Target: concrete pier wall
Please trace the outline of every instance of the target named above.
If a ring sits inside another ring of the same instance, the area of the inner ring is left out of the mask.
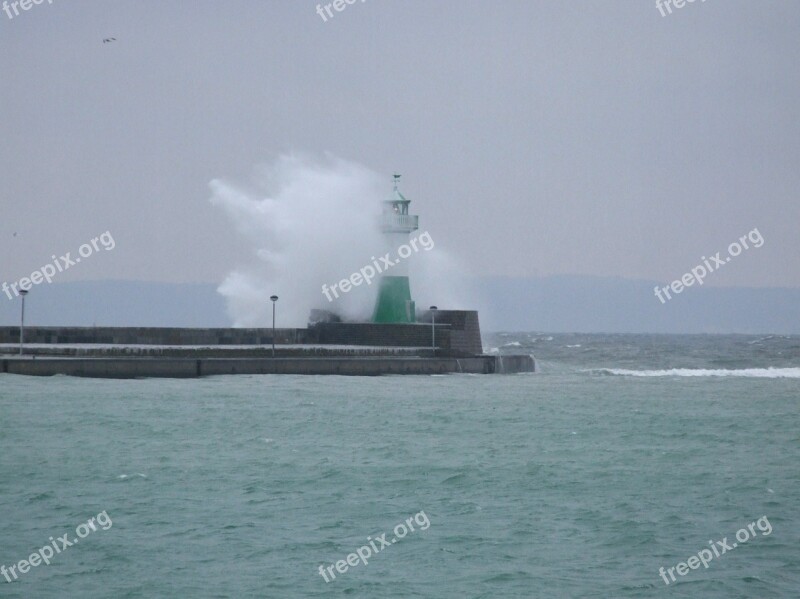
[[[213,329],[102,327],[25,327],[25,344],[40,346],[28,348],[29,355],[0,357],[0,373],[46,376],[58,374],[110,378],[160,377],[180,378],[225,374],[330,374],[353,375],[473,373],[502,373],[533,372],[536,364],[531,356],[483,356],[477,311],[436,311],[436,350],[431,349],[432,331],[431,312],[422,313],[422,324],[396,324],[319,322],[306,329],[275,329],[276,357],[271,358],[272,329]],[[0,344],[15,345],[19,339],[19,327],[0,327]]]
[[[272,328],[170,328],[148,327],[50,327],[30,326],[25,328],[25,342],[31,344],[73,344],[134,345],[185,345],[189,346],[210,345],[272,345]],[[314,324],[307,328],[281,328],[275,330],[275,343],[282,345],[313,344],[398,347],[430,347],[433,335],[430,324],[397,324],[328,322]],[[440,310],[436,314],[436,345],[439,350],[455,355],[469,356],[483,353],[477,312]],[[20,331],[19,327],[0,327],[0,344],[18,344]],[[420,317],[430,323],[430,311]]]
[[[478,311],[458,310],[437,310],[435,316],[437,338],[439,334],[439,325],[446,325],[448,336],[447,343],[441,347],[446,347],[451,351],[471,355],[477,355],[483,353],[481,336],[478,315]],[[432,312],[429,310],[422,313],[418,318],[418,322],[425,323],[432,323],[433,319]]]
[[[272,330],[260,328],[170,328],[148,327],[31,327],[25,326],[25,342],[33,344],[91,344],[144,345],[255,345],[272,343]],[[311,343],[307,329],[284,328],[275,330],[275,343],[280,344],[298,344]],[[11,344],[19,342],[20,327],[0,327],[0,344]]]
[[[432,328],[430,324],[389,324],[367,323],[320,323],[310,328],[311,336],[317,339],[317,343],[324,344],[374,346],[413,347],[431,347],[433,338]],[[437,348],[449,350],[451,334],[449,325],[436,325],[436,342]]]
[[[25,356],[48,357],[83,357],[106,358],[119,357],[124,358],[145,357],[168,358],[272,358],[271,345],[255,346],[164,346],[68,345],[41,345],[35,346],[26,344],[24,351]],[[401,356],[434,357],[432,348],[421,348],[350,346],[351,347],[317,345],[313,346],[295,345],[277,345],[274,357],[338,357],[361,356]],[[0,349],[0,358],[4,349],[10,358],[19,354],[16,346]],[[441,352],[437,352],[438,357],[442,357]]]
[[[372,376],[392,374],[411,374],[422,375],[456,373],[490,374],[497,372],[496,356],[484,356],[469,358],[427,358],[395,356],[391,357],[349,357],[294,358],[201,358],[197,359],[181,358],[96,358],[12,357],[0,359],[0,373],[36,376],[50,376],[58,374],[83,377],[112,378],[142,378],[146,377],[187,378],[216,375],[245,374],[347,375],[354,376]],[[524,368],[526,372],[534,370],[530,356],[515,356],[521,360],[512,363],[504,356],[505,372],[509,374],[514,367]]]

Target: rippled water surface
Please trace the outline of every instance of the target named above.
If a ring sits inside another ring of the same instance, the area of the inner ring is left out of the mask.
[[[800,593],[800,377],[800,339],[780,337],[671,337],[508,334],[487,339],[487,350],[535,352],[542,371],[534,375],[349,378],[345,377],[244,376],[186,380],[117,381],[0,376],[0,565],[13,566],[58,537],[76,538],[76,527],[105,510],[113,525],[95,530],[10,583],[0,577],[0,597],[510,597],[797,597]],[[429,520],[428,530],[417,529],[370,557],[327,583],[319,572],[372,541],[422,511]],[[737,531],[765,515],[773,532],[756,531],[746,542],[666,585],[658,569],[674,567],[718,540],[734,541]]]

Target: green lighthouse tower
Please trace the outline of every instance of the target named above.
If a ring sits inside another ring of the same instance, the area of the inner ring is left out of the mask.
[[[390,271],[391,275],[383,274],[380,279],[378,296],[372,320],[376,323],[415,323],[415,304],[411,298],[407,260],[399,260]],[[410,202],[399,192],[398,185],[400,175],[395,173],[393,191],[389,199],[383,202],[383,209],[381,227],[387,245],[385,249],[395,255],[399,247],[407,242],[409,234],[418,229],[418,216],[408,214]]]

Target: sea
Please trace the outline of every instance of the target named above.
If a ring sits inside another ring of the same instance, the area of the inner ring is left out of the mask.
[[[797,598],[800,588],[800,336],[694,336],[501,333],[484,338],[488,353],[533,353],[539,370],[527,374],[357,377],[321,376],[222,376],[191,380],[108,380],[0,375],[0,598],[303,598],[307,597],[402,598]]]

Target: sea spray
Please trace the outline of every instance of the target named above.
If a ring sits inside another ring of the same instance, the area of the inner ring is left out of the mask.
[[[381,254],[384,243],[379,226],[380,211],[391,190],[388,177],[383,177],[361,165],[328,155],[321,159],[300,155],[284,155],[271,166],[258,169],[252,183],[248,187],[217,179],[211,181],[211,203],[225,212],[249,250],[217,289],[227,300],[228,311],[236,327],[263,326],[271,320],[270,294],[279,295],[277,323],[279,327],[305,327],[312,307],[332,310],[348,319],[369,320],[374,305],[377,285],[362,285],[329,304],[320,294],[321,284],[343,279],[369,261],[369,257]],[[449,308],[470,307],[470,302],[461,269],[453,258],[437,245],[436,250],[411,257],[412,296],[420,307],[435,303]],[[425,203],[420,202],[423,220]]]
[[[384,185],[378,176],[359,165],[328,156],[323,160],[294,155],[281,157],[272,167],[257,170],[252,191],[220,180],[210,182],[213,193],[211,202],[225,211],[250,251],[220,285],[219,291],[227,300],[229,313],[236,326],[262,326],[271,319],[271,308],[267,299],[272,294],[279,295],[278,326],[306,326],[310,309],[321,306],[319,289],[322,282],[341,279],[381,247],[380,233],[376,225]],[[364,318],[368,316],[374,300],[374,288],[365,286],[337,301],[333,309],[349,318]]]

